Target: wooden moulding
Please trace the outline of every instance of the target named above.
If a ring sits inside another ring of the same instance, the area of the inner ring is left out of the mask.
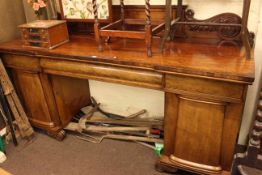
[[[212,171],[206,170],[208,171],[203,171],[203,169],[196,168],[192,169],[191,166],[184,166],[172,163],[171,158],[170,158],[164,155],[162,155],[160,159],[157,163],[156,166],[157,170],[162,171],[173,173],[175,173],[179,167],[180,168],[186,170],[190,172],[196,173],[196,172],[200,174],[207,175],[211,175],[209,174],[216,175],[230,175],[232,174],[228,171],[221,171],[223,170],[216,171]],[[215,169],[219,169],[219,167],[214,167]],[[211,168],[210,166],[209,168]]]
[[[221,174],[222,170],[222,167],[218,166],[219,167],[211,166],[210,166],[189,161],[181,159],[172,155],[170,157],[170,161],[176,165],[176,166],[184,168],[188,168],[192,169],[197,172],[212,174]]]

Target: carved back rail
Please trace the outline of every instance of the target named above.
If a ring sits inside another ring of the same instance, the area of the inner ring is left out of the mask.
[[[251,57],[251,48],[253,45],[253,34],[250,34],[247,26],[251,0],[243,0],[243,9],[242,18],[235,14],[231,13],[223,13],[210,18],[205,20],[198,20],[194,18],[194,14],[193,10],[187,10],[184,18],[181,18],[182,14],[178,15],[177,14],[178,18],[172,21],[173,24],[171,26],[172,28],[176,28],[173,26],[184,25],[188,31],[188,35],[194,36],[194,33],[199,32],[203,33],[204,36],[206,32],[211,33],[216,33],[218,37],[222,40],[231,41],[241,41],[244,46],[246,50],[246,57],[249,58]],[[183,0],[179,0],[182,1],[177,5],[181,6]],[[168,0],[166,1],[172,1]]]

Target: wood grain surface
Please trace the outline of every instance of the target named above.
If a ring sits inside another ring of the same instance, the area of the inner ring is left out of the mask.
[[[159,50],[157,46],[159,42],[157,38],[153,40],[153,58],[148,58],[144,47],[144,43],[138,40],[121,39],[115,40],[109,45],[104,45],[103,48],[104,48],[103,52],[99,52],[95,41],[92,36],[84,38],[82,37],[71,37],[70,42],[52,50],[31,49],[23,48],[20,40],[0,44],[0,52],[24,55],[50,57],[54,59],[64,59],[75,60],[81,62],[89,62],[99,64],[117,65],[123,67],[137,68],[162,72],[186,74],[190,74],[192,76],[202,76],[214,78],[231,81],[238,81],[250,84],[254,81],[254,59],[247,60],[245,56],[245,50],[243,47],[235,45],[225,46],[218,45],[218,43],[206,40],[202,42],[201,41],[193,42],[195,41],[188,42],[184,40],[178,39],[174,42],[167,43],[163,55]]]
[[[64,137],[63,127],[68,123],[73,115],[84,106],[90,104],[89,79],[160,90],[165,92],[164,142],[165,146],[163,156],[156,166],[160,169],[164,167],[169,169],[179,168],[202,174],[222,174],[230,169],[232,164],[234,149],[239,129],[248,86],[254,81],[254,60],[245,58],[245,49],[241,46],[233,44],[222,45],[213,40],[199,40],[177,39],[173,42],[166,43],[163,54],[158,49],[158,38],[153,39],[153,57],[147,57],[143,42],[136,40],[122,39],[114,40],[108,45],[103,45],[104,51],[99,53],[95,40],[92,36],[82,37],[72,36],[70,42],[52,50],[30,49],[21,46],[21,41],[17,40],[6,43],[0,44],[0,52],[5,65],[10,69],[14,76],[14,82],[26,109],[29,117],[34,126],[44,129],[53,136],[59,139]]]

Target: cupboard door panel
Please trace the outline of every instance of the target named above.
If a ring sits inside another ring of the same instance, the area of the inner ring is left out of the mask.
[[[47,103],[39,75],[39,74],[23,72],[21,71],[13,71],[14,79],[16,84],[19,89],[20,96],[22,97],[22,101],[24,102],[24,106],[29,119],[33,124],[34,125],[40,127],[55,127],[55,125],[52,121]]]
[[[179,99],[178,115],[176,131],[176,137],[174,147],[174,156],[188,161],[195,162],[202,164],[213,166],[220,166],[221,162],[220,158],[222,138],[223,125],[226,107],[224,103],[218,103],[206,101],[197,100],[181,97]]]
[[[165,109],[164,128],[164,154],[170,156],[173,152],[174,148],[175,136],[175,132],[177,125],[178,112],[179,96],[175,94],[171,93],[165,93]]]
[[[60,118],[60,120],[63,126],[65,126],[80,109],[91,104],[90,97],[89,87],[89,83],[88,80],[73,78],[61,76],[49,75],[51,76],[52,86]]]

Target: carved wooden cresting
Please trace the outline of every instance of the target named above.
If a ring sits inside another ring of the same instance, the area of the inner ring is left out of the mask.
[[[187,26],[190,32],[217,32],[218,36],[222,39],[227,40],[240,40],[241,30],[242,29],[238,26],[232,25],[232,26],[229,24],[238,24],[240,25],[242,20],[241,19],[238,15],[231,13],[226,13],[220,14],[205,20],[198,20],[194,18],[194,11],[192,10],[187,10],[185,14],[185,21],[189,22],[196,23],[196,24],[189,25]],[[211,23],[224,24],[228,24],[228,26],[224,25],[219,26],[213,25],[197,25],[198,22],[198,24],[205,23],[213,24]]]

